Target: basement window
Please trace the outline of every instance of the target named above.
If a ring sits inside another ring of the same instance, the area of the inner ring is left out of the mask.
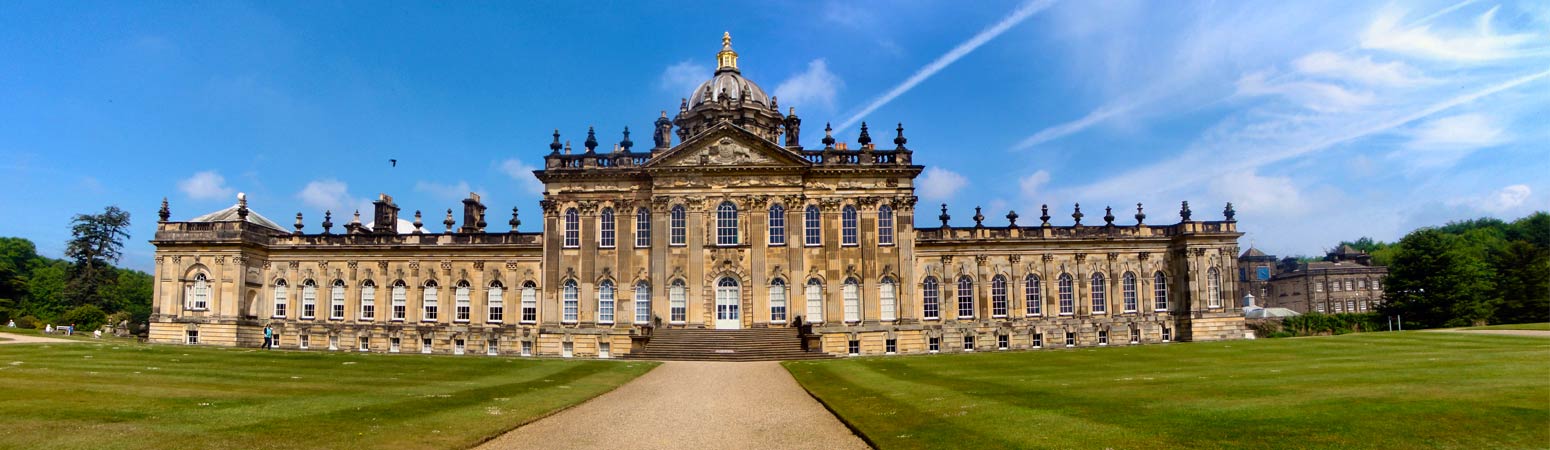
[[[848,340],[848,356],[855,356],[859,355],[860,351],[860,345],[859,340]]]

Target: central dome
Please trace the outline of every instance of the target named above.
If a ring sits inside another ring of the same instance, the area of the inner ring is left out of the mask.
[[[737,66],[737,53],[731,48],[729,31],[723,35],[723,48],[717,53],[718,68],[712,79],[702,83],[690,96],[688,104],[690,109],[708,102],[719,102],[724,98],[730,101],[754,102],[766,107],[771,106],[769,97],[762,88],[742,76]]]

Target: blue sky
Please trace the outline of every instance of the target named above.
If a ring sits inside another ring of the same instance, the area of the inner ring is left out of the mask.
[[[1234,201],[1245,240],[1275,254],[1315,254],[1343,239],[1367,236],[1392,241],[1415,227],[1486,215],[1513,219],[1550,205],[1550,4],[1533,1],[1346,2],[1166,2],[1134,1],[909,2],[831,2],[711,3],[598,2],[594,4],[233,2],[200,3],[0,2],[0,193],[0,235],[28,237],[50,256],[62,253],[71,215],[117,205],[134,213],[126,264],[149,269],[156,208],[166,196],[177,220],[227,207],[244,191],[253,209],[287,226],[302,211],[312,233],[328,208],[339,225],[383,191],[407,210],[425,210],[430,229],[471,190],[484,196],[495,229],[502,229],[510,206],[522,207],[526,230],[536,230],[540,187],[532,177],[555,128],[579,143],[592,125],[607,146],[629,125],[637,142],[649,142],[650,123],[710,74],[722,31],[731,31],[744,73],[804,118],[804,145],[818,147],[824,121],[835,123],[841,141],[853,141],[861,120],[869,121],[880,142],[890,142],[894,123],[903,122],[917,162],[929,167],[919,181],[919,224],[934,225],[937,203],[948,202],[956,224],[969,224],[976,204],[998,225],[1009,208],[1035,224],[1039,204],[1050,203],[1055,224],[1070,224],[1071,205],[1080,201],[1091,224],[1112,204],[1121,224],[1133,223],[1135,203],[1146,203],[1149,223],[1176,222],[1179,200],[1189,200],[1197,219],[1219,219],[1223,203]]]

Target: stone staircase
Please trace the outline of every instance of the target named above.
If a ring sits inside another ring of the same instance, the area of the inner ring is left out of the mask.
[[[680,329],[656,329],[643,351],[626,355],[628,359],[703,361],[767,361],[832,358],[828,354],[802,351],[801,339],[798,328],[756,328],[737,330]]]

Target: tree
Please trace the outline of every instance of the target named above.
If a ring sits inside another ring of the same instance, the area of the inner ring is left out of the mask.
[[[127,231],[130,224],[130,214],[115,206],[109,206],[100,214],[77,214],[72,221],[72,238],[67,245],[65,255],[74,262],[67,298],[73,306],[101,303],[98,289],[104,284],[113,264],[118,262],[122,255],[123,242],[130,237]]]
[[[1465,248],[1463,239],[1436,228],[1424,228],[1408,234],[1400,241],[1385,281],[1385,301],[1381,309],[1385,314],[1400,315],[1408,322],[1413,322],[1428,327],[1484,324],[1493,314],[1499,300],[1491,296],[1494,292],[1492,267],[1483,260],[1473,255],[1472,249]]]
[[[1534,245],[1527,241],[1519,240],[1507,244],[1504,248],[1493,253],[1493,262],[1498,276],[1496,282],[1496,295],[1502,302],[1495,316],[1499,323],[1520,323],[1543,322],[1550,320],[1550,249]]]

